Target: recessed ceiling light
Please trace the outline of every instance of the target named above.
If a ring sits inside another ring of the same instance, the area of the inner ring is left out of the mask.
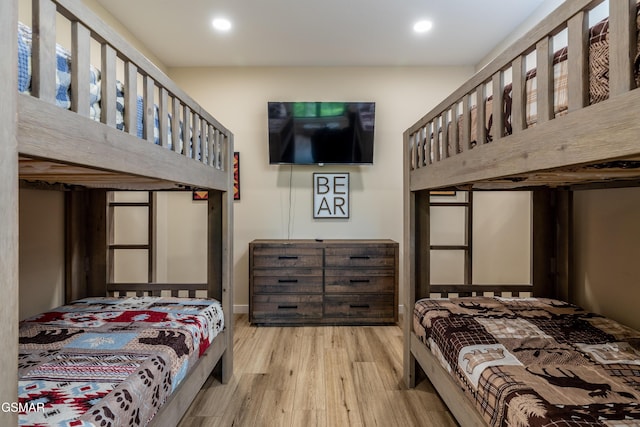
[[[431,21],[427,20],[422,20],[417,22],[416,22],[413,27],[414,31],[417,33],[423,33],[427,32],[431,29],[433,25]]]
[[[225,32],[229,31],[232,27],[231,21],[225,18],[217,18],[213,19],[212,24],[214,28],[215,29],[219,31]]]

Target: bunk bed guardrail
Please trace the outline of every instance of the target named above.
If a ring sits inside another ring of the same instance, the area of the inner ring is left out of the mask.
[[[71,47],[69,51],[69,110],[84,118],[92,117],[91,97],[97,97],[91,91],[91,81],[95,82],[95,69],[99,74],[99,103],[97,120],[112,129],[120,128],[122,134],[128,134],[177,153],[212,169],[221,176],[227,174],[232,153],[232,133],[174,83],[155,65],[77,0],[33,0],[30,46],[30,78],[29,95],[19,96],[19,111],[23,112],[20,125],[30,137],[20,137],[20,153],[29,157],[59,159],[62,163],[85,164],[87,160],[79,161],[73,152],[54,154],[38,141],[44,137],[37,130],[38,118],[32,124],[29,115],[41,114],[47,109],[38,100],[55,106],[58,89],[56,80],[58,56],[56,21],[59,14],[71,23]],[[100,64],[90,64],[92,39],[100,45]],[[99,138],[125,141],[122,135],[100,136]],[[118,73],[124,76],[120,82]]]
[[[620,102],[618,111],[608,111],[606,106],[602,105],[603,120],[610,119],[616,114],[625,114],[625,106],[637,103],[638,92],[633,90],[640,84],[640,55],[638,51],[638,29],[640,22],[636,0],[609,1],[609,17],[589,27],[589,11],[601,4],[603,0],[577,0],[564,3],[546,19],[499,55],[405,132],[406,167],[413,173],[431,169],[427,186],[431,188],[446,188],[443,184],[456,185],[479,180],[485,176],[495,177],[495,170],[485,175],[481,170],[496,162],[493,150],[485,150],[488,164],[474,166],[465,163],[465,152],[497,144],[518,143],[543,123],[551,121],[559,122],[540,131],[541,145],[556,131],[563,128],[560,117],[574,115],[576,120],[581,119],[579,111],[592,108],[610,98],[628,98],[627,102]],[[556,163],[545,158],[545,166],[567,165],[567,152],[571,151],[570,143],[556,140],[562,147],[551,145],[545,147],[559,155]],[[636,156],[640,151],[637,144],[616,147],[613,157]],[[469,177],[457,179],[439,168],[442,163],[448,168],[466,165]],[[526,159],[504,168],[504,177],[514,172],[526,173],[528,165],[523,168],[522,161],[534,165],[536,159]],[[594,155],[574,154],[576,164],[583,164],[603,158],[598,150]],[[554,52],[553,37],[563,32],[567,45]],[[425,188],[427,178],[412,175],[411,188]],[[535,58],[535,68],[527,67],[527,57]],[[454,165],[446,160],[457,157],[459,162]],[[629,123],[627,116],[619,120]],[[615,117],[610,126],[615,127]],[[602,135],[592,137],[594,141]],[[475,154],[474,162],[480,154]]]

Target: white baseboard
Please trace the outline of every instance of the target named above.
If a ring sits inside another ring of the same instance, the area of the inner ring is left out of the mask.
[[[233,308],[234,314],[248,314],[249,310],[248,309],[248,304],[235,304]]]

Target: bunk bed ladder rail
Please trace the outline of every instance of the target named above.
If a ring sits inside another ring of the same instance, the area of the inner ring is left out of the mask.
[[[127,133],[135,135],[142,131],[142,139],[179,153],[220,171],[226,171],[228,157],[232,155],[228,147],[232,133],[222,125],[174,83],[158,68],[98,18],[89,12],[76,0],[32,0],[32,70],[32,83],[31,96],[55,105],[56,91],[56,18],[59,13],[71,22],[71,110],[85,117],[90,115],[89,71],[90,67],[89,47],[92,39],[100,43],[101,53],[100,75],[101,89],[101,122],[111,127],[116,128],[117,92],[117,60],[123,61],[124,75],[122,85],[124,89],[124,128]],[[142,129],[138,129],[137,106],[142,101],[143,119]],[[138,91],[138,79],[143,81],[143,87]],[[154,123],[157,119],[159,128],[154,129]],[[184,141],[179,140],[182,133]]]
[[[525,85],[526,79],[525,57],[535,51],[537,68],[536,73],[537,86],[536,91],[537,124],[554,119],[554,89],[552,37],[567,28],[568,73],[567,78],[568,114],[589,106],[588,36],[588,11],[603,0],[576,0],[562,5],[544,21],[507,49],[406,131],[405,138],[406,149],[409,153],[407,166],[412,171],[428,167],[441,161],[500,139],[507,143],[511,136],[527,130]],[[633,59],[636,55],[636,0],[609,1],[609,31],[610,45],[619,47],[609,50],[609,96],[615,98],[636,88],[633,71]],[[512,73],[512,87],[511,120],[507,132],[504,113],[505,71],[510,69]],[[489,114],[492,121],[490,134],[487,128]]]

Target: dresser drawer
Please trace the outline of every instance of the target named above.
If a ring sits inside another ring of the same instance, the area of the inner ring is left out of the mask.
[[[322,248],[293,248],[284,246],[268,247],[262,247],[258,246],[253,248],[253,268],[276,268],[299,267],[315,267],[322,268],[323,264],[323,253]]]
[[[357,270],[331,269],[327,269],[325,277],[325,293],[386,293],[393,294],[395,287],[395,277],[392,271],[385,271],[367,270],[363,271]]]
[[[394,319],[394,300],[393,295],[341,295],[325,295],[324,302],[324,312],[326,317],[338,317],[349,318],[353,317],[366,318],[369,320],[377,320],[383,322],[387,322]]]
[[[262,293],[316,293],[321,294],[323,291],[323,278],[321,269],[308,269],[309,274],[303,275],[295,269],[281,270],[254,270],[253,285],[253,292],[257,294]]]
[[[325,267],[359,267],[394,268],[395,264],[395,250],[393,247],[381,246],[367,246],[355,247],[329,247],[325,249]]]
[[[254,295],[252,302],[252,321],[258,322],[263,321],[273,322],[282,319],[313,319],[322,317],[323,301],[322,295]]]

